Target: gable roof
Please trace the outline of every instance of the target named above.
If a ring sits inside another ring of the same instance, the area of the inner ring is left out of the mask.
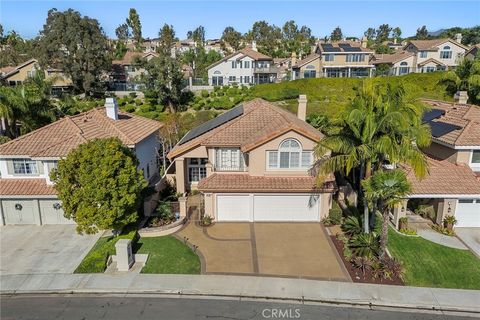
[[[320,140],[323,136],[321,133],[309,124],[297,118],[297,116],[262,99],[258,98],[242,104],[243,112],[242,114],[198,136],[193,139],[182,144],[177,144],[170,152],[167,156],[171,159],[197,146],[220,147],[239,147],[243,152],[247,152],[268,141],[288,131],[294,131],[313,140]],[[235,108],[225,113],[228,118],[228,113],[235,112]]]
[[[137,52],[127,51],[122,59],[112,61],[112,64],[125,65],[132,65],[135,59],[136,58],[145,59],[149,56],[158,57],[158,54],[153,52],[143,53]]]
[[[97,108],[74,116],[67,116],[55,122],[26,134],[6,143],[0,145],[0,156],[25,156],[35,158],[39,158],[43,157],[50,158],[65,157],[68,153],[79,145],[95,138],[102,138],[117,137],[126,145],[135,145],[160,129],[161,123],[157,121],[126,113],[119,112],[119,120],[110,119],[106,114],[105,108]]]
[[[349,53],[353,54],[358,53],[373,53],[374,50],[367,48],[362,47],[362,43],[357,41],[340,41],[336,42],[319,42],[316,47],[314,52],[321,53]]]
[[[445,123],[459,127],[459,129],[451,131],[438,137],[432,137],[433,141],[436,141],[456,147],[459,146],[480,146],[480,107],[475,105],[465,104],[459,104],[427,99],[422,99],[422,101],[432,107],[445,111],[444,115],[431,121],[436,122]]]
[[[21,64],[14,67],[11,67],[10,70],[3,75],[2,78],[5,79],[16,73],[21,69],[24,67],[33,63],[37,63],[38,61],[35,59],[29,59]]]
[[[451,42],[465,49],[467,51],[468,47],[452,39],[448,38],[443,38],[441,39],[419,40],[412,40],[408,41],[404,48],[405,48],[410,44],[414,45],[418,50],[438,50],[437,46],[438,46],[446,42]]]
[[[430,58],[418,64],[419,66],[423,66],[431,62],[432,62],[437,65],[445,66],[445,64],[440,61],[437,60],[433,58]]]
[[[220,64],[221,63],[227,61],[231,58],[235,56],[240,54],[241,55],[239,59],[243,58],[243,57],[247,56],[253,59],[254,60],[272,60],[274,59],[269,56],[265,55],[257,51],[247,47],[230,54],[226,56],[220,60],[214,63],[207,67],[207,69],[209,69]]]
[[[410,52],[404,51],[403,51],[391,54],[376,54],[372,59],[372,64],[393,64],[413,56],[414,54]]]
[[[292,68],[299,68],[315,60],[320,58],[321,57],[320,55],[316,53],[312,53],[303,59],[297,62]]]

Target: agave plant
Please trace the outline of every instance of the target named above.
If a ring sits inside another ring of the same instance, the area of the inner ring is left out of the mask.
[[[352,237],[350,241],[350,247],[355,255],[372,259],[377,257],[379,252],[379,240],[377,234],[372,232],[367,234],[365,233],[358,234]]]
[[[363,231],[363,223],[362,216],[358,215],[356,216],[350,216],[346,218],[344,223],[342,226],[342,230],[349,236],[353,236],[361,234]]]

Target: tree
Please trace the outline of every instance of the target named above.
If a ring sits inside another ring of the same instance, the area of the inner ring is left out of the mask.
[[[276,56],[276,50],[277,50],[282,38],[282,34],[281,29],[274,25],[270,25],[265,21],[258,21],[253,24],[252,28],[246,35],[246,39],[249,41],[255,41],[257,45],[259,51],[264,54],[274,57]]]
[[[428,38],[428,31],[425,25],[417,29],[415,37],[418,40],[423,40]]]
[[[383,262],[385,257],[386,249],[388,241],[388,231],[389,213],[397,205],[409,194],[411,187],[403,171],[398,169],[394,170],[380,170],[362,182],[362,185],[365,191],[365,197],[372,208],[376,204],[382,215],[382,225],[380,237],[380,245],[379,260]]]
[[[195,41],[197,46],[199,46],[203,47],[205,42],[205,29],[204,27],[200,25],[195,30],[187,32],[187,38],[192,39]]]
[[[225,49],[226,43],[227,43],[232,47],[234,51],[240,50],[242,38],[242,34],[234,29],[233,27],[229,26],[224,29],[224,30],[221,37],[222,45]]]
[[[457,91],[467,91],[469,96],[469,100],[471,103],[478,104],[480,103],[480,56],[476,55],[478,56],[473,60],[467,59],[463,59],[455,70],[451,70],[446,73],[439,82],[447,86],[447,91],[453,94]]]
[[[126,42],[130,36],[130,32],[129,27],[127,23],[122,23],[124,24],[121,24],[116,28],[115,33],[119,41],[120,40]]]
[[[142,40],[143,42],[142,33],[142,27],[141,23],[140,18],[135,8],[130,8],[129,12],[129,16],[126,20],[126,24],[131,28],[135,44],[137,50],[141,50]]]
[[[55,183],[54,187],[57,191],[63,207],[65,217],[74,220],[77,224],[77,232],[91,234],[101,230],[112,229],[118,231],[128,224],[136,221],[138,217],[137,210],[139,204],[141,192],[147,185],[142,172],[137,169],[138,161],[134,153],[128,147],[124,146],[118,138],[92,140],[79,146],[68,154],[66,158],[59,161],[58,168],[52,171],[51,178]]]
[[[376,35],[376,29],[374,28],[369,28],[364,32],[364,36],[368,39],[366,40],[374,40]]]
[[[51,9],[48,13],[48,17],[41,33],[38,49],[39,62],[43,68],[50,66],[58,67],[67,75],[71,78],[75,91],[79,92],[83,92],[89,95],[98,94],[101,90],[100,76],[105,72],[111,70],[111,61],[109,55],[109,49],[108,40],[99,24],[97,20],[86,17],[82,17],[79,12],[70,9],[61,13],[55,9]]]
[[[338,25],[332,32],[330,38],[331,41],[339,41],[343,39],[343,34],[341,29]]]
[[[373,82],[367,81],[352,102],[340,115],[336,122],[336,130],[329,130],[324,138],[318,142],[315,152],[318,159],[313,168],[321,182],[327,174],[338,172],[347,176],[351,175],[352,181],[357,190],[362,191],[359,182],[370,177],[372,173],[387,163],[395,164],[400,163],[406,163],[410,165],[417,176],[422,179],[427,173],[427,163],[421,148],[427,147],[431,141],[430,127],[422,122],[424,107],[406,99],[406,93],[402,85],[395,86],[390,84],[385,87],[374,87]],[[369,231],[369,212],[365,201],[364,206],[364,214],[365,232]],[[327,154],[331,150],[331,155]]]
[[[158,52],[164,55],[170,55],[171,52],[170,52],[176,41],[174,29],[172,25],[164,24],[162,28],[160,29],[159,34],[159,45]]]
[[[152,59],[144,64],[147,73],[143,75],[141,80],[145,85],[144,93],[146,97],[157,101],[158,104],[168,107],[170,112],[174,113],[181,110],[184,95],[182,92],[183,87],[182,85],[183,75],[179,64],[177,60],[168,55],[163,55]]]
[[[389,39],[390,38],[390,34],[392,30],[392,28],[387,24],[381,24],[376,31],[376,42],[380,43],[385,41]]]
[[[194,67],[194,73],[193,78],[205,78],[208,76],[207,69],[208,66],[222,59],[221,54],[213,50],[206,51],[203,47],[191,49],[181,55],[181,62],[190,66]]]
[[[398,41],[401,40],[402,31],[401,30],[399,27],[396,27],[392,29],[392,37]]]
[[[3,25],[0,24],[0,41],[2,41],[3,41],[4,33]],[[1,43],[3,42],[0,42]]]

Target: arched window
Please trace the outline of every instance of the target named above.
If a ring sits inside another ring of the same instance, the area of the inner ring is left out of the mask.
[[[217,75],[221,74],[221,72],[217,70],[217,71],[214,72],[215,75]]]
[[[450,50],[451,49],[450,46],[444,46],[443,49],[446,50]]]
[[[440,51],[440,59],[451,59],[452,57],[452,52],[450,46],[444,46],[442,51]]]
[[[267,151],[268,169],[273,170],[277,169],[286,170],[290,169],[295,170],[299,170],[308,168],[312,165],[313,153],[311,150],[303,150],[301,143],[295,139],[286,139],[279,144],[278,150],[271,151]]]
[[[306,69],[315,69],[315,66],[313,65],[310,65],[306,66]]]
[[[402,66],[406,66],[407,64],[407,62],[401,62],[400,65]]]

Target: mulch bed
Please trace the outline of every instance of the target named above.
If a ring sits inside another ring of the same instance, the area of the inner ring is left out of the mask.
[[[331,239],[343,262],[345,267],[350,275],[353,282],[360,283],[382,284],[391,285],[405,285],[401,279],[397,277],[393,277],[393,275],[391,279],[386,279],[374,278],[372,275],[372,271],[367,269],[365,273],[365,278],[363,275],[362,271],[354,267],[351,262],[346,260],[343,254],[344,245],[342,241],[338,240],[336,236],[330,235]],[[388,256],[387,259],[391,259]]]

